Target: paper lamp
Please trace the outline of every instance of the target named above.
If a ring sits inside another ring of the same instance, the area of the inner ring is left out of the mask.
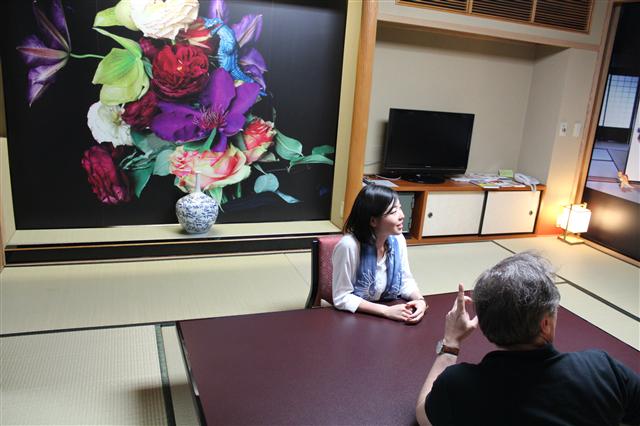
[[[557,237],[569,244],[578,244],[583,243],[583,240],[576,235],[568,235],[571,234],[579,234],[588,230],[589,223],[591,215],[591,211],[586,208],[586,203],[563,206],[563,212],[558,217],[556,225],[564,230],[563,234]]]

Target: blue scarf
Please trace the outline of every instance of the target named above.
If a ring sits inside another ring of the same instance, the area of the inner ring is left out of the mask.
[[[375,244],[361,244],[360,257],[360,264],[356,274],[353,294],[369,301],[373,300],[375,293],[375,280],[377,265],[377,256]],[[399,299],[402,280],[402,262],[400,256],[398,239],[391,235],[386,241],[388,249],[386,260],[387,276],[386,288],[382,294],[380,300]]]

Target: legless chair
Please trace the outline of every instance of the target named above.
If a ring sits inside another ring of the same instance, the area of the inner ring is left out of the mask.
[[[312,271],[310,292],[305,307],[310,308],[321,307],[321,299],[333,305],[332,292],[332,273],[333,269],[332,260],[332,254],[336,245],[342,237],[342,234],[319,237],[313,240],[311,252],[312,258]]]

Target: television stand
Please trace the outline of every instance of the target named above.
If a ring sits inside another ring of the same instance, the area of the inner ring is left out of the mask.
[[[439,184],[445,182],[445,177],[437,175],[428,175],[416,174],[414,175],[402,176],[403,180],[416,183],[431,184]]]

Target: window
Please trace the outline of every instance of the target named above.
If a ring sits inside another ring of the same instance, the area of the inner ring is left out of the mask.
[[[638,88],[639,77],[609,74],[599,121],[599,126],[606,127],[612,127],[630,129],[636,95]]]

